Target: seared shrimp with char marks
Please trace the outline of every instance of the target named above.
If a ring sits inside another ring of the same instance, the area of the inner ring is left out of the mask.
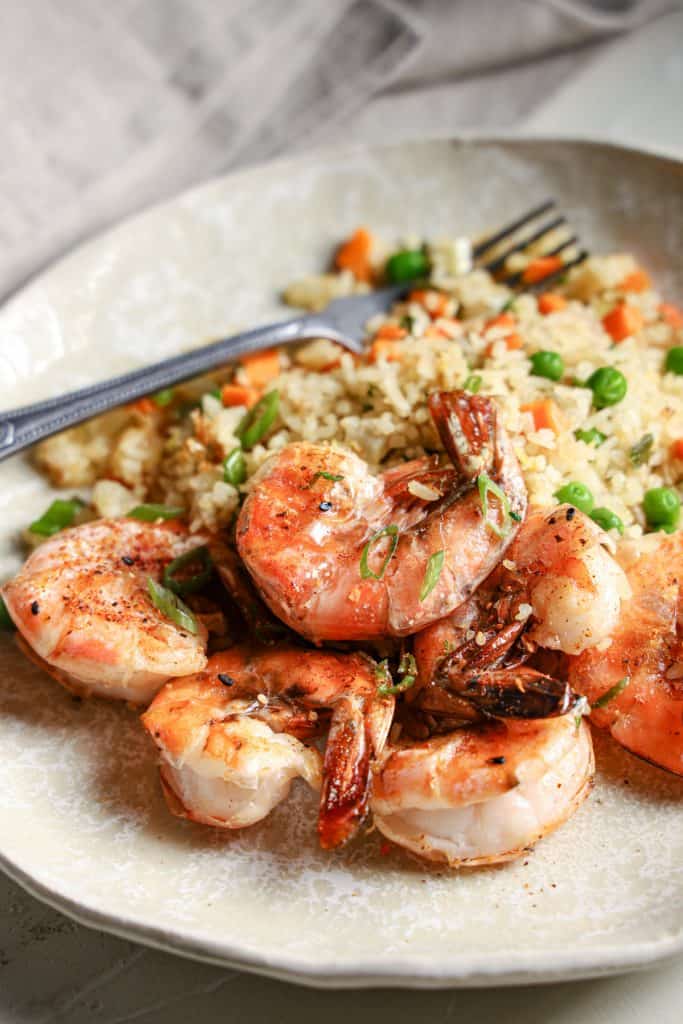
[[[539,721],[507,720],[471,725],[444,736],[435,736],[423,742],[404,741],[387,747],[374,776],[372,806],[376,826],[388,839],[430,861],[444,861],[451,866],[474,866],[510,860],[527,851],[528,847],[568,819],[590,791],[594,766],[590,729],[581,718],[570,715]]]
[[[572,686],[587,697],[592,706],[591,719],[599,726],[608,729],[615,740],[637,755],[676,774],[683,775],[683,532],[666,537],[658,533],[621,546],[617,556],[627,575],[633,596],[623,604],[618,624],[607,648],[587,650],[570,662],[569,675]]]
[[[622,604],[631,591],[622,568],[604,547],[604,532],[573,506],[562,505],[551,511],[537,509],[528,516],[504,560],[472,597],[450,615],[415,636],[414,650],[418,671],[417,687],[408,697],[422,709],[459,716],[466,720],[488,713],[494,716],[519,713],[521,709],[532,718],[566,713],[576,702],[569,685],[522,664],[540,646],[572,654],[605,642],[616,629]]]
[[[339,654],[290,646],[276,649],[239,646],[212,656],[205,672],[164,686],[142,719],[162,754],[161,778],[171,811],[199,821],[236,829],[265,817],[288,793],[292,778],[300,776],[317,789],[321,784],[320,754],[302,743],[330,721],[323,766],[318,831],[322,848],[331,849],[353,837],[367,813],[371,761],[381,753],[391,724],[394,700],[379,694],[374,663],[360,654]]]
[[[25,651],[71,691],[83,695],[96,695],[146,704],[167,679],[199,671],[205,664],[206,631],[198,621],[196,634],[177,626],[154,607],[148,589],[148,576],[158,582],[170,561],[203,543],[203,538],[174,523],[159,525],[125,518],[100,520],[62,531],[36,549],[15,578],[4,585],[2,595],[9,612],[20,633]]]
[[[441,468],[429,457],[374,477],[362,460],[350,452],[318,444],[296,443],[286,446],[260,469],[237,522],[237,545],[242,558],[267,603],[288,626],[316,642],[328,640],[363,640],[412,634],[446,615],[466,599],[493,568],[513,539],[526,508],[526,490],[516,457],[491,399],[459,392],[431,394],[428,407],[453,466]]]

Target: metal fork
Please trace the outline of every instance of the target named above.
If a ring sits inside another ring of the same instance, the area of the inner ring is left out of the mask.
[[[102,382],[0,414],[0,461],[51,435],[111,409],[211,370],[249,353],[316,337],[327,338],[358,354],[364,351],[365,324],[375,315],[386,311],[410,289],[411,282],[405,282],[368,293],[333,300],[321,313],[303,314],[285,321],[256,328]],[[559,217],[533,228],[531,233],[519,234],[557,206],[553,200],[548,200],[473,246],[473,265],[490,270],[498,280],[517,288],[520,274],[505,276],[505,263],[512,254],[523,250],[566,222],[564,217]],[[544,287],[587,256],[582,252],[538,283]],[[575,235],[551,251],[556,254],[576,243]],[[511,244],[501,253],[498,247],[509,240]]]

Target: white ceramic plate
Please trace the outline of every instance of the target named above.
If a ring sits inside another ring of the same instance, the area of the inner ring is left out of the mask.
[[[152,752],[132,712],[103,702],[76,703],[3,640],[0,644],[0,861],[7,872],[41,898],[88,924],[195,957],[319,985],[469,985],[553,980],[620,971],[672,955],[683,948],[683,782],[627,756],[603,738],[597,744],[599,775],[596,791],[575,817],[526,859],[495,869],[451,873],[412,862],[397,851],[383,857],[376,834],[331,857],[316,849],[314,801],[301,791],[260,825],[240,834],[223,834],[170,818],[161,800]],[[292,277],[322,267],[337,239],[361,222],[392,238],[397,232],[463,233],[502,223],[548,194],[556,196],[592,250],[634,249],[671,297],[683,294],[680,261],[683,175],[680,164],[620,149],[573,142],[503,142],[406,144],[394,148],[335,151],[276,164],[218,180],[131,220],[75,253],[23,291],[0,314],[0,409],[128,368],[278,312],[275,293]],[[50,491],[22,457],[0,466],[0,577],[19,564],[16,532],[44,508]]]

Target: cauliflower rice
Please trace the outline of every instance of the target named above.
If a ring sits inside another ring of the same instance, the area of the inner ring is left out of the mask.
[[[535,293],[515,294],[481,270],[458,273],[456,239],[431,246],[431,290],[419,293],[368,325],[369,355],[360,359],[322,338],[280,352],[275,376],[260,390],[280,392],[277,418],[266,436],[245,453],[246,480],[237,487],[225,479],[223,459],[240,444],[236,432],[247,410],[245,405],[223,405],[220,385],[250,386],[249,366],[241,365],[177,388],[162,401],[145,400],[47,440],[36,451],[37,463],[59,487],[91,487],[92,515],[121,515],[145,499],[186,508],[192,530],[229,526],[255,472],[274,451],[301,439],[349,446],[377,470],[440,448],[425,402],[433,389],[470,388],[495,398],[520,460],[532,504],[553,505],[555,492],[571,480],[588,486],[598,506],[608,507],[622,520],[627,538],[647,530],[642,504],[647,489],[667,485],[681,494],[683,475],[683,375],[663,371],[668,348],[683,345],[683,318],[654,291],[629,254],[589,258],[552,291],[561,297],[557,311],[542,313]],[[293,283],[285,298],[314,310],[333,297],[369,288],[348,270]],[[600,410],[592,406],[593,393],[583,382],[604,365],[620,370],[629,385],[624,400]],[[641,313],[642,328],[615,344],[602,319],[624,301]],[[560,354],[565,366],[559,381],[534,375],[529,357],[541,350]],[[552,425],[537,422],[535,402],[551,401]],[[606,437],[599,446],[577,438],[575,432],[595,429]],[[632,450],[639,441],[645,453],[640,465]],[[641,273],[637,291],[629,285]]]

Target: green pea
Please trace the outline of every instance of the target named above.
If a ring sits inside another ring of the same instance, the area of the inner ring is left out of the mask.
[[[625,376],[618,370],[612,367],[600,367],[588,379],[585,385],[593,390],[593,405],[599,409],[614,405],[622,401],[626,394],[628,386]]]
[[[622,536],[624,532],[624,525],[619,516],[607,507],[594,508],[590,514],[590,518],[605,531],[616,529]]]
[[[665,362],[665,371],[679,375],[683,375],[683,346],[675,346],[668,350]]]
[[[165,388],[152,395],[152,399],[157,406],[164,407],[170,404],[174,398],[174,390],[171,388]]]
[[[588,487],[582,483],[577,481],[571,481],[555,492],[555,496],[560,503],[568,503],[586,514],[590,514],[594,506],[594,499],[592,494]]]
[[[425,252],[421,249],[415,250],[403,250],[396,253],[389,258],[386,264],[386,275],[392,283],[401,283],[425,276],[429,270],[429,262]]]
[[[560,380],[564,373],[564,360],[560,354],[552,351],[540,351],[533,354],[530,358],[532,372],[534,375],[556,381]]]
[[[595,447],[599,447],[606,439],[606,435],[596,428],[594,427],[587,430],[577,429],[574,433],[575,438],[587,444],[594,444]]]
[[[679,496],[673,488],[663,487],[658,487],[649,490],[644,494],[643,506],[648,525],[656,529],[661,529],[669,533],[673,532],[680,518],[681,504]]]

